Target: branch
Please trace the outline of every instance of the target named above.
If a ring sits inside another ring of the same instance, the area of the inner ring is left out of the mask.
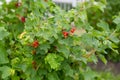
[[[97,51],[94,49],[93,48],[90,52],[84,55],[83,56],[83,57],[88,58]]]
[[[117,30],[116,28],[111,34],[111,35],[106,38],[107,40],[112,36],[114,35]]]

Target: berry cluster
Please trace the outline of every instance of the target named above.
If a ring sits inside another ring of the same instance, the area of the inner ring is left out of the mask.
[[[64,30],[63,29],[62,33],[64,37],[65,38],[66,38],[70,35],[68,34],[73,34],[75,32],[76,28],[74,27],[73,26],[69,32],[68,32]]]
[[[23,24],[26,20],[24,16],[18,16],[19,19]],[[23,4],[21,2],[17,2],[16,4],[15,2],[15,7],[18,8]]]
[[[40,45],[39,44],[38,40],[35,40],[32,44],[31,46],[34,48],[36,48]],[[32,67],[36,70],[37,69],[37,65],[35,60],[33,60],[32,63]],[[36,55],[36,50],[34,50],[36,49],[32,50],[32,55]]]

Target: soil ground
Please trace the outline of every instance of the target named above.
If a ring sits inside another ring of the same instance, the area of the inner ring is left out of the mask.
[[[107,61],[109,62],[105,65],[102,61],[99,60],[99,62],[97,64],[91,63],[88,64],[90,65],[92,69],[99,71],[110,71],[115,74],[120,74],[120,62],[115,63],[113,62]]]

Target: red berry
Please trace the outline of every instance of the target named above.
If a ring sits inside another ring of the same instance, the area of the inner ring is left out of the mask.
[[[24,22],[26,21],[25,17],[21,17],[21,22],[25,23]]]
[[[76,29],[74,26],[70,31],[72,33],[74,33]]]
[[[39,46],[39,43],[36,39],[32,44],[33,47],[36,48]]]
[[[18,1],[15,5],[17,8],[21,6],[21,3],[19,2]]]
[[[66,38],[68,37],[68,32],[64,31],[62,32],[65,39]]]

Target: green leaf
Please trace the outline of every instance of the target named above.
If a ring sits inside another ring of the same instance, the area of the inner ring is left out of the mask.
[[[105,4],[102,4],[104,3],[94,1],[93,3],[95,8],[96,7],[97,8],[103,12],[104,12],[105,6],[106,8]]]
[[[83,71],[84,79],[85,80],[95,80],[93,79],[99,75],[95,73],[95,72],[90,69],[86,70],[84,73]]]
[[[6,36],[10,35],[9,34],[4,27],[0,27],[0,40],[3,40]]]
[[[113,43],[110,45],[114,48],[119,48],[119,46]]]
[[[87,16],[86,11],[82,11],[81,13],[80,11],[80,15],[81,21],[85,23],[87,20]]]
[[[114,53],[119,54],[118,50],[111,48],[111,49]]]
[[[57,48],[58,52],[62,53],[65,58],[69,58],[68,57],[70,53],[69,48],[68,47],[63,45],[61,45],[57,46]]]
[[[64,80],[73,80],[73,78],[66,76],[65,76]],[[75,80],[75,79],[74,78],[74,80]],[[77,80],[77,79],[76,78],[76,80]]]
[[[114,23],[119,24],[120,22],[120,17],[116,17],[113,21]]]
[[[73,76],[73,72],[74,72],[69,65],[70,64],[64,63],[62,65],[63,69],[66,74],[66,76],[74,77]]]
[[[88,33],[86,33],[82,35],[81,40],[82,45],[83,43],[82,47],[83,47],[89,50],[93,47],[97,48],[99,44],[99,41],[92,35]]]
[[[102,30],[106,31],[110,31],[109,26],[106,22],[102,21],[99,21],[101,22],[96,25],[102,29]]]
[[[2,66],[4,67],[0,67],[0,71],[2,72],[2,78],[4,79],[11,75],[11,68],[7,66]]]
[[[48,80],[60,80],[56,72],[51,72],[53,73],[48,73]]]
[[[14,76],[16,75],[12,76],[12,78],[10,79],[15,80],[20,80],[20,77],[18,76]]]
[[[44,44],[40,44],[40,49],[46,51],[50,48],[50,44],[48,43],[42,43]]]
[[[6,50],[2,47],[0,47],[0,64],[5,64],[9,62],[8,57],[7,59],[7,54]],[[1,44],[1,46],[2,46],[2,45]]]
[[[93,54],[90,58],[89,57],[90,61],[95,62],[93,63],[97,64],[98,60],[95,54]]]
[[[118,38],[114,35],[112,36],[110,36],[110,40],[117,44],[120,42],[119,38]]]
[[[120,30],[120,22],[118,25],[117,23],[116,29],[119,30]]]
[[[50,63],[48,64],[52,67],[50,68],[57,70],[60,66],[61,62],[65,59],[59,55],[53,53],[49,53],[46,57],[45,59],[45,63]]]
[[[107,64],[107,60],[106,60],[105,56],[104,56],[101,54],[98,55],[100,59],[105,63],[103,64]]]
[[[33,76],[35,77],[30,78],[30,80],[42,80],[40,76],[38,75]]]

